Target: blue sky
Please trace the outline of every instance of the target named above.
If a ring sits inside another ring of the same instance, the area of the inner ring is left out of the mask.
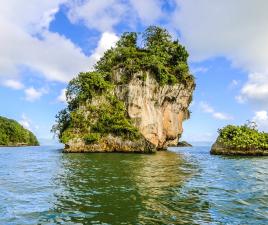
[[[191,119],[185,122],[183,138],[191,142],[204,141],[213,141],[216,137],[218,128],[230,123],[235,124],[241,124],[249,120],[253,120],[257,122],[261,130],[268,131],[268,41],[268,2],[264,0],[253,1],[249,0],[224,1],[218,0],[145,0],[67,0],[41,1],[33,0],[23,1],[9,0],[1,3],[0,12],[0,96],[1,102],[0,115],[18,120],[24,126],[32,130],[41,139],[51,139],[53,135],[50,131],[55,119],[57,112],[65,107],[64,98],[64,90],[69,80],[82,71],[90,70],[94,64],[101,56],[105,50],[113,46],[122,32],[127,31],[141,32],[149,25],[159,25],[166,28],[185,45],[190,54],[189,64],[192,72],[196,78],[197,86],[191,108]]]

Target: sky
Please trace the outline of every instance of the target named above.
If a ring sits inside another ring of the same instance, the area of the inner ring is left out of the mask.
[[[217,130],[228,124],[243,124],[248,120],[256,121],[260,130],[268,131],[268,0],[260,0],[148,0],[48,0],[44,1],[34,0],[0,0],[0,115],[17,120],[25,127],[33,131],[39,139],[45,142],[53,138],[51,128],[54,123],[57,112],[66,107],[65,96],[65,89],[69,81],[81,71],[89,71],[104,52],[115,44],[121,34],[126,31],[142,32],[148,25],[157,25],[165,28],[186,47],[190,54],[189,61],[190,69],[196,78],[197,87],[194,94],[193,102],[190,107],[191,119],[184,122],[184,128],[183,139],[192,142],[213,142],[217,136]]]

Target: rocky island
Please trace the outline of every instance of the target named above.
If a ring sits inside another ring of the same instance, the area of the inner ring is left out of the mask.
[[[268,156],[268,134],[263,132],[259,132],[255,123],[253,122],[249,122],[241,126],[229,125],[219,130],[219,136],[216,141],[213,145],[211,149],[211,154],[220,155],[230,155],[253,156]]]
[[[109,49],[95,66],[92,72],[82,72],[69,83],[66,94],[68,106],[58,114],[56,123],[52,129],[58,136],[61,142],[65,144],[65,152],[135,152],[148,153],[164,149],[170,146],[176,146],[183,131],[182,122],[190,117],[189,106],[195,86],[195,82],[187,64],[188,54],[185,48],[177,41],[172,40],[171,35],[164,29],[152,25],[140,36],[134,32],[124,33],[114,48]],[[139,39],[143,45],[137,44]]]
[[[38,146],[39,144],[38,140],[32,132],[24,128],[24,127],[14,120],[3,117],[0,116],[0,146],[8,146],[13,147],[26,146]]]
[[[179,141],[177,145],[177,147],[193,147],[191,144],[185,141]]]

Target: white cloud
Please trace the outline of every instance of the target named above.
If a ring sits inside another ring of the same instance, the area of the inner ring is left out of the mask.
[[[36,100],[40,99],[43,94],[47,93],[48,92],[44,89],[36,89],[33,87],[29,87],[31,88],[28,88],[24,90],[25,96],[25,100],[32,102],[36,101]]]
[[[239,96],[237,96],[237,100],[241,103],[243,103],[249,100],[249,101],[257,103],[260,103],[264,105],[268,105],[268,73],[253,73],[249,75],[249,79],[248,80],[241,90],[241,92]]]
[[[52,33],[47,31],[42,31],[42,40],[32,36],[20,27],[10,22],[4,22],[0,20],[1,33],[0,40],[0,46],[1,50],[0,55],[0,76],[7,77],[13,77],[19,75],[19,67],[23,65],[32,69],[40,73],[48,79],[52,80],[65,82],[71,79],[74,75],[83,70],[87,69],[90,62],[89,58],[84,55],[79,48],[74,45],[71,41],[56,33]]]
[[[203,112],[208,113],[213,113],[214,111],[214,109],[209,105],[205,102],[200,102],[200,104],[199,104]]]
[[[60,4],[67,2],[67,0],[40,1],[32,0],[28,0],[26,5],[26,1],[11,0],[6,1],[1,1],[0,14],[1,20],[8,21],[12,22],[12,23],[17,25],[17,26],[22,28],[31,34],[39,32],[42,29],[47,29],[50,23],[53,19],[56,12],[58,11]]]
[[[62,89],[60,94],[57,98],[58,101],[64,103],[66,103],[66,89]]]
[[[215,109],[207,103],[205,102],[200,102],[200,104],[199,105],[202,111],[211,115],[212,115],[213,118],[220,120],[229,120],[233,119],[232,116],[228,115],[224,113],[215,111]]]
[[[11,0],[1,4],[0,11],[0,27],[1,31],[0,40],[0,78],[3,80],[13,80],[18,78],[21,73],[20,69],[22,66],[28,68],[37,74],[42,76],[51,81],[67,82],[80,72],[89,70],[101,56],[106,49],[111,47],[117,39],[116,34],[109,32],[103,32],[98,46],[91,56],[86,56],[79,47],[75,45],[72,41],[57,33],[50,32],[48,29],[49,25],[58,11],[61,3],[67,3],[67,0],[44,1],[40,2],[33,0],[29,0],[26,4],[21,1]],[[6,84],[15,87],[15,84]],[[95,18],[97,22],[100,18]]]
[[[191,50],[191,56],[195,59],[204,59],[211,57],[224,55],[231,60],[237,65],[253,70],[266,69],[268,56],[267,55],[268,47],[266,44],[268,36],[268,28],[267,24],[268,16],[267,12],[268,4],[267,0],[260,0],[256,1],[248,0],[227,0],[223,1],[219,0],[186,0],[177,0],[178,7],[173,16],[173,25],[181,32],[183,40]]]
[[[16,80],[8,79],[9,80],[5,80],[3,83],[3,85],[12,89],[19,90],[24,88],[24,86],[21,82]]]
[[[113,31],[115,26],[122,22],[129,27],[133,27],[137,26],[138,22],[146,25],[150,25],[155,23],[159,20],[164,18],[168,18],[163,11],[162,6],[164,2],[160,0],[132,0],[128,1],[122,0],[89,0],[81,1],[77,0],[73,0],[67,4],[69,9],[68,14],[69,20],[73,23],[81,23],[85,24],[89,28],[98,30],[102,32],[109,31]]]
[[[108,32],[104,32],[101,37],[98,43],[98,45],[94,52],[91,56],[92,61],[97,62],[103,55],[105,51],[111,47],[114,47],[116,43],[119,39],[120,38],[113,33]]]
[[[24,114],[22,114],[22,119],[18,122],[25,128],[31,130],[31,122],[29,118]]]
[[[268,115],[267,111],[263,110],[261,111],[256,111],[254,116],[252,120],[257,124],[259,129],[263,131],[268,131]]]
[[[180,31],[181,39],[190,51],[190,56],[192,60],[202,60],[213,57],[222,56],[231,61],[233,65],[242,69],[250,74],[262,74],[267,78],[268,64],[268,47],[267,43],[268,37],[268,16],[267,12],[268,6],[268,1],[264,0],[253,1],[251,0],[224,0],[226,1],[218,0],[176,0],[177,4],[177,8],[174,13],[171,25]],[[268,84],[268,79],[265,79],[264,83],[259,83],[254,80],[252,86],[252,75],[250,75],[248,83],[243,87],[241,95],[250,100],[253,95],[255,100],[263,100],[267,95],[264,89]],[[257,95],[253,93],[253,89],[257,91]],[[268,103],[268,98],[265,102]]]
[[[233,119],[231,117],[223,113],[219,112],[215,112],[212,114],[215,119],[224,120],[228,120]]]
[[[131,5],[136,11],[138,15],[138,16],[144,24],[148,25],[152,25],[154,23],[160,18],[164,15],[162,10],[162,6],[163,0],[162,2],[159,0],[145,0],[147,1],[141,0],[130,0]]]
[[[91,28],[96,29],[103,32],[106,31],[112,31],[114,26],[120,22],[126,10],[126,5],[120,1],[116,0],[97,0],[75,1],[75,0],[69,3],[69,7],[68,18],[74,23],[80,22],[84,23],[87,27]]]
[[[6,77],[11,78],[17,76],[20,72],[19,70],[20,66],[25,66],[41,74],[48,79],[52,80],[65,82],[71,79],[77,73],[88,68],[90,63],[90,59],[82,53],[81,49],[76,46],[69,40],[63,36],[56,33],[49,32],[47,29],[55,14],[58,10],[60,3],[64,2],[63,0],[49,1],[44,1],[40,2],[32,0],[28,1],[27,3],[20,1],[11,0],[1,4],[0,13],[0,26],[1,30],[0,41],[0,77]]]

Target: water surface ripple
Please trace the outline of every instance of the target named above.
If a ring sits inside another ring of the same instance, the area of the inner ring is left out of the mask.
[[[159,152],[153,155],[131,154],[63,154],[55,147],[25,147],[21,148],[0,148],[0,225],[12,224],[16,225],[29,224],[147,224],[268,224],[268,157],[231,157],[209,156],[209,147],[179,148],[173,148],[166,152]]]

